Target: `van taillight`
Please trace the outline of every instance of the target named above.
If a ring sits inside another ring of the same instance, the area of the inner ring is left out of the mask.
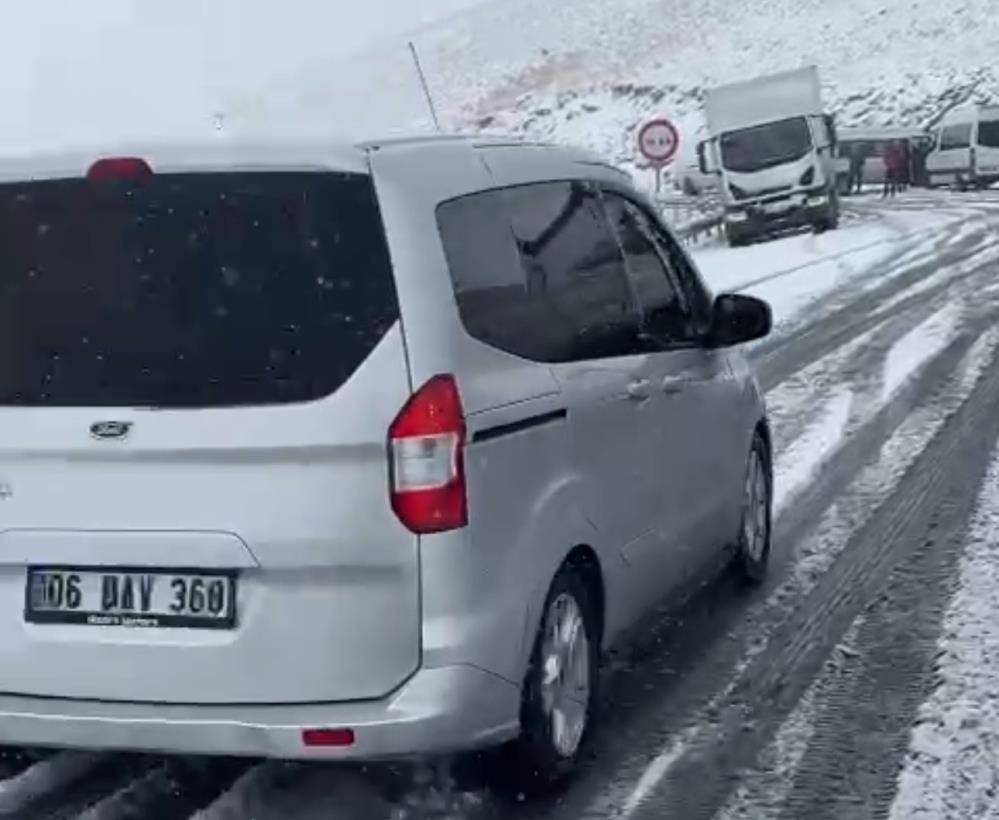
[[[153,171],[145,160],[135,157],[115,157],[99,159],[92,164],[85,175],[90,183],[101,184],[116,182],[145,183],[153,177]]]
[[[464,451],[466,427],[458,389],[453,375],[436,375],[425,383],[407,402],[389,428],[389,448],[392,508],[402,523],[415,534],[426,534],[456,529],[467,525],[467,503],[464,467]]]

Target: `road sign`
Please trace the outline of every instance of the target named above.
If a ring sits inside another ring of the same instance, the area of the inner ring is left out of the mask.
[[[638,140],[639,149],[644,158],[651,164],[655,166],[665,166],[673,159],[679,148],[679,134],[675,126],[668,120],[664,118],[659,118],[646,123],[639,131]]]

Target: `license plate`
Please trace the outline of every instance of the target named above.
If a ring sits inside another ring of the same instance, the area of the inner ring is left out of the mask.
[[[235,624],[236,578],[232,572],[182,571],[155,569],[104,569],[61,567],[31,567],[27,570],[24,617],[27,622],[46,624],[71,624],[149,628],[186,628],[231,629]]]
[[[791,211],[794,207],[794,203],[787,201],[780,201],[782,202],[763,204],[762,209],[767,215],[782,215]]]

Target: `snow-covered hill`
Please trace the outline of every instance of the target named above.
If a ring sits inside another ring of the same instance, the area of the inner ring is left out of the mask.
[[[634,128],[652,114],[670,114],[691,130],[698,121],[703,90],[710,85],[811,63],[819,65],[828,104],[843,124],[923,124],[968,97],[999,98],[999,78],[992,64],[999,49],[999,8],[994,0],[584,0],[490,0],[414,34],[446,129],[503,131],[586,145],[622,165],[633,161]],[[386,42],[349,62],[312,65],[289,76],[279,87],[233,101],[231,116],[234,127],[357,133],[428,126],[425,108],[404,42]]]

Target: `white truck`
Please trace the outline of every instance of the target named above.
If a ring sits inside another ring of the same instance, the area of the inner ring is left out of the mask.
[[[823,111],[818,73],[814,66],[713,88],[706,93],[705,110],[708,137],[697,147],[702,171],[718,175],[726,236],[731,245],[743,244],[759,236],[790,227],[811,225],[818,232],[838,226],[839,204],[835,186],[835,130],[832,117]]]

